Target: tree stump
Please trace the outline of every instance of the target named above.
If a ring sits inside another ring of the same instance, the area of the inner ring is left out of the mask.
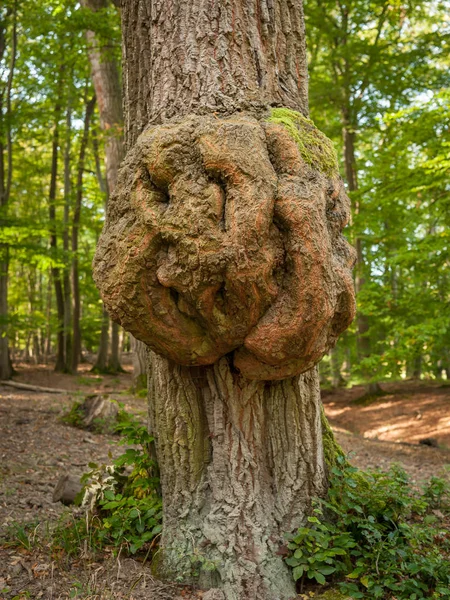
[[[80,477],[69,473],[70,474],[65,474],[60,477],[55,487],[52,498],[53,502],[60,502],[65,505],[69,505],[74,503],[77,496],[82,491],[82,485],[80,479]]]
[[[118,413],[118,404],[110,399],[108,395],[90,395],[85,398],[84,402],[79,406],[84,415],[82,421],[83,427],[87,429],[92,428],[96,420],[110,426],[116,421]]]

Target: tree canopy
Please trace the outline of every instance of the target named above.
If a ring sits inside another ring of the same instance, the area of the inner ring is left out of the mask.
[[[331,359],[327,356],[321,366],[323,382],[331,382],[333,369],[349,380],[380,380],[424,374],[433,377],[450,376],[449,241],[450,96],[449,55],[450,25],[447,1],[415,0],[411,2],[308,0],[305,10],[310,80],[310,110],[312,119],[334,142],[344,179],[356,179],[349,187],[353,209],[349,240],[360,244],[362,259],[357,269],[363,283],[358,290],[358,312],[367,318],[368,330],[360,334],[357,323],[344,335]],[[82,353],[97,353],[103,319],[103,308],[91,275],[91,260],[104,219],[107,194],[104,160],[105,133],[101,128],[97,106],[88,125],[85,158],[80,162],[87,107],[93,96],[86,30],[93,31],[103,51],[120,60],[120,15],[113,3],[105,3],[95,12],[69,0],[48,0],[37,3],[26,0],[7,0],[0,10],[0,55],[2,79],[0,91],[1,224],[0,245],[3,266],[8,264],[8,310],[1,309],[2,338],[7,335],[11,358],[39,360],[55,354],[58,334],[62,331],[69,354],[74,323],[59,313],[55,279],[60,281],[64,303],[73,304],[74,258],[78,260]],[[354,156],[346,158],[345,136],[353,136]],[[370,341],[370,353],[360,352],[358,334]],[[79,232],[78,248],[74,250],[71,242],[74,228]],[[77,219],[77,192],[81,200],[78,226]],[[122,347],[128,347],[127,335],[122,334]]]

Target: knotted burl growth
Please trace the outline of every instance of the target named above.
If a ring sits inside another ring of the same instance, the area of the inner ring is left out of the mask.
[[[308,370],[318,362],[353,319],[355,309],[353,284],[350,272],[355,254],[341,234],[349,216],[349,205],[328,140],[309,121],[294,112],[281,109],[265,122],[243,114],[227,118],[193,116],[176,123],[152,126],[142,134],[125,159],[115,191],[109,202],[107,218],[94,261],[94,277],[111,317],[156,352],[182,365],[207,365],[232,352],[234,366],[248,379],[261,380],[283,379]]]

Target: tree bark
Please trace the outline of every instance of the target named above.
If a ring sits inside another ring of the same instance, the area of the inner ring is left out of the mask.
[[[296,597],[293,582],[282,556],[283,534],[298,527],[308,513],[311,498],[323,495],[327,487],[322,446],[320,387],[316,368],[301,376],[275,382],[251,382],[236,374],[226,357],[210,367],[189,368],[178,366],[151,352],[149,379],[150,428],[157,434],[157,448],[164,504],[161,570],[164,575],[193,581],[198,568],[200,585],[204,587],[221,587],[227,600],[256,599],[284,600]]]
[[[12,132],[11,117],[12,119],[11,100],[12,88],[17,52],[17,2],[15,2],[12,9],[6,10],[6,20],[0,15],[0,61],[3,60],[6,48],[7,20],[12,15],[11,40],[11,50],[10,61],[5,89],[0,89],[0,224],[6,220],[11,189],[13,161]],[[9,260],[9,246],[5,243],[0,243],[0,379],[8,379],[14,374],[10,356],[7,331],[8,323],[8,282]],[[5,97],[5,111],[2,105]],[[5,132],[6,145],[3,138]]]
[[[133,386],[135,390],[144,389],[147,383],[147,349],[146,345],[138,340],[130,334],[130,341],[133,365]]]
[[[312,497],[323,495],[327,485],[321,428],[321,405],[316,361],[306,362],[301,375],[287,377],[277,372],[278,360],[275,356],[264,372],[272,376],[243,377],[252,360],[229,336],[239,337],[241,321],[249,331],[258,319],[253,313],[260,310],[264,318],[264,342],[273,343],[276,355],[277,340],[270,337],[269,305],[283,299],[289,276],[269,300],[258,284],[242,284],[242,303],[232,304],[231,280],[213,287],[216,315],[226,305],[217,347],[203,336],[208,318],[194,323],[195,311],[208,307],[207,285],[202,278],[203,265],[209,265],[208,251],[204,263],[195,263],[197,236],[200,244],[223,234],[243,250],[234,261],[250,265],[236,277],[245,283],[252,272],[252,251],[259,266],[267,264],[262,242],[253,240],[259,227],[277,248],[278,233],[282,229],[287,237],[280,253],[295,255],[297,237],[289,233],[290,212],[299,209],[288,203],[297,194],[289,187],[294,170],[282,171],[298,151],[284,129],[264,130],[260,123],[272,107],[285,106],[307,115],[307,68],[302,3],[288,0],[232,0],[213,3],[206,0],[154,2],[150,0],[124,0],[122,8],[126,145],[130,156],[125,161],[117,191],[109,204],[108,216],[94,263],[94,274],[115,319],[133,321],[128,329],[174,360],[149,352],[149,414],[160,469],[165,519],[157,570],[169,578],[190,582],[197,580],[203,588],[219,588],[226,600],[288,600],[295,597],[295,585],[283,560],[283,534],[301,525],[310,509]],[[316,239],[310,239],[313,223],[326,219],[324,207],[318,218],[318,206],[327,194],[311,189],[303,196],[312,200],[295,224],[307,223],[302,232],[310,285],[307,302],[296,296],[293,304],[305,308],[296,324],[303,323],[316,341],[325,329],[303,313],[322,296],[316,284],[322,277],[319,249],[347,218],[346,198],[334,217],[334,224],[324,222]],[[211,205],[214,233],[203,224],[197,230],[196,212],[183,221],[168,221],[168,236],[180,235],[169,249],[161,247],[161,267],[157,270],[150,251],[145,255],[143,274],[134,272],[134,257],[151,242],[157,209],[172,215],[184,205],[177,193],[209,169],[208,195],[186,196],[195,208]],[[247,228],[231,183],[238,185],[258,166],[257,176],[243,186],[241,204],[259,201],[253,227]],[[190,307],[190,284],[171,284],[171,273],[189,273],[188,282],[197,268],[207,291]],[[350,315],[353,299],[334,305],[327,317]],[[155,336],[165,327],[158,342],[148,338],[146,311],[155,318]],[[224,139],[228,134],[231,144],[245,142],[236,165]],[[275,189],[275,170],[286,173],[286,197]],[[146,170],[135,172],[135,158],[143,146]],[[129,285],[129,296],[110,279],[118,264],[117,278]],[[289,337],[293,322],[282,317],[283,335]],[[191,161],[203,156],[200,171],[189,170]],[[333,192],[333,211],[344,196]],[[279,207],[262,200],[274,193]],[[223,152],[226,176],[217,167]],[[205,340],[190,350],[190,338]],[[150,123],[149,137],[137,138]],[[276,261],[270,257],[267,269],[273,272]],[[162,203],[147,210],[146,200]],[[127,298],[116,313],[116,299]],[[182,245],[185,237],[190,244],[185,255]],[[175,169],[179,179],[165,179]],[[288,156],[275,149],[278,140]],[[271,133],[274,132],[275,146],[268,146]],[[338,242],[345,255],[344,240]],[[142,307],[138,295],[144,290]],[[275,218],[280,228],[270,226]]]
[[[80,302],[78,262],[78,236],[80,223],[83,192],[83,177],[85,161],[86,148],[88,143],[90,122],[95,106],[96,97],[94,95],[90,100],[86,102],[83,134],[81,140],[78,160],[77,175],[76,196],[72,224],[72,278],[73,300],[73,345],[71,371],[76,374],[81,354],[81,341],[80,318],[81,307]]]
[[[307,63],[302,1],[233,0],[213,3],[202,0],[166,2],[151,2],[147,0],[125,1],[122,7],[123,34],[125,131],[128,137],[127,148],[149,123],[159,123],[184,114],[231,114],[238,111],[248,111],[254,114],[266,110],[268,106],[282,106],[308,113]]]
[[[123,130],[123,118],[122,99],[119,67],[110,49],[106,44],[102,44],[94,32],[89,30],[86,34],[88,43],[92,77],[99,109],[101,129],[106,133],[105,153],[106,157],[106,176],[108,191],[108,195],[113,191],[116,184],[119,167],[124,155]],[[123,371],[120,362],[119,331],[117,323],[112,323],[110,353],[107,367],[102,365],[103,360],[99,360],[105,352],[106,335],[102,327],[99,351],[99,357],[96,362],[95,370],[102,371],[107,370],[113,373]],[[109,4],[108,0],[82,0],[82,5],[95,12],[106,8]]]
[[[49,215],[50,245],[53,255],[53,260],[57,261],[57,239],[56,216],[56,191],[58,167],[59,137],[59,131],[61,111],[61,101],[63,81],[62,67],[60,67],[57,85],[57,96],[54,114],[54,126],[52,140],[51,174],[50,178],[49,195]],[[64,352],[64,296],[60,268],[56,266],[52,266],[51,271],[54,284],[57,312],[57,320],[58,324],[57,335],[57,342],[55,371],[59,372],[63,372],[67,371],[66,358]]]
[[[72,203],[71,164],[71,153],[72,117],[71,96],[69,92],[66,114],[66,125],[64,155],[64,226],[63,234],[64,265],[63,282],[64,304],[64,354],[67,368],[72,365],[72,292],[70,277],[69,238],[70,219]]]

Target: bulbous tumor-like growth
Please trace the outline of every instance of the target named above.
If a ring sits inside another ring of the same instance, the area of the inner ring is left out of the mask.
[[[121,170],[94,261],[94,276],[112,318],[158,353],[182,365],[207,365],[232,352],[234,365],[246,378],[260,380],[281,379],[305,372],[318,362],[353,319],[355,307],[351,270],[355,254],[340,233],[349,217],[349,203],[336,167],[323,152],[323,135],[308,121],[294,118],[296,113],[288,111],[263,122],[245,114],[222,119],[196,115],[177,122],[150,127],[140,137],[128,155]],[[314,135],[320,136],[316,152],[314,144]]]

